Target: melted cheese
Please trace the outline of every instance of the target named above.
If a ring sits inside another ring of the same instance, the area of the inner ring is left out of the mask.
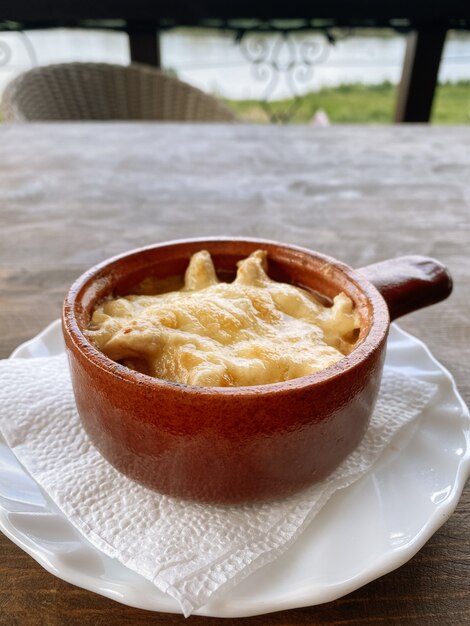
[[[242,386],[275,383],[311,374],[330,366],[352,350],[359,326],[357,313],[350,298],[341,292],[334,298],[332,306],[325,306],[313,294],[295,286],[272,281],[266,274],[266,251],[257,251],[239,263],[236,279],[231,283],[219,282],[208,251],[200,251],[191,258],[181,289],[156,295],[130,295],[101,303],[94,312],[87,334],[96,347],[110,358],[140,372],[166,380],[198,386]]]

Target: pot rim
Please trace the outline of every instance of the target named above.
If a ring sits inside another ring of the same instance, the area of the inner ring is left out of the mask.
[[[156,390],[163,388],[184,394],[236,396],[252,396],[269,395],[291,391],[302,390],[329,382],[358,367],[378,350],[388,333],[390,318],[387,305],[377,288],[357,271],[334,258],[306,248],[273,240],[245,237],[208,237],[188,238],[166,241],[134,249],[111,257],[95,265],[78,277],[67,292],[63,303],[62,326],[64,335],[70,339],[75,350],[92,365],[121,380]],[[280,382],[249,386],[226,387],[190,385],[162,379],[137,372],[112,360],[96,348],[87,338],[77,321],[77,311],[81,291],[107,268],[124,259],[156,249],[196,243],[203,244],[247,242],[263,246],[275,246],[313,257],[338,270],[365,295],[370,306],[370,322],[368,331],[356,348],[332,365],[316,373]]]

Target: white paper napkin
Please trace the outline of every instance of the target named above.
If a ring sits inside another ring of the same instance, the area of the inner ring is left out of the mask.
[[[397,432],[405,425],[417,419],[435,392],[436,386],[386,369],[377,406],[370,426],[362,443],[334,473],[322,483],[275,503],[234,507],[193,504],[157,494],[129,480],[106,462],[90,443],[82,427],[75,407],[66,357],[62,356],[0,361],[0,430],[17,457],[79,531],[96,547],[154,583],[157,588],[175,598],[186,616],[209,601],[215,592],[221,593],[239,582],[255,570],[279,557],[298,537],[335,491],[351,485],[370,469]]]

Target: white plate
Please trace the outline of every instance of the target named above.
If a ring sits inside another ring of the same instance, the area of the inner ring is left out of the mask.
[[[437,384],[440,390],[418,424],[404,430],[386,451],[372,472],[350,487],[336,494],[288,552],[276,561],[257,571],[236,587],[199,610],[197,614],[224,617],[242,617],[331,601],[400,566],[412,557],[453,512],[470,471],[470,415],[457,391],[451,375],[435,360],[424,344],[394,325],[391,330],[386,365],[408,375]],[[22,467],[4,441],[0,438],[0,528],[6,535],[50,572],[66,581],[131,606],[156,611],[181,613],[177,603],[143,578],[97,550],[80,535]],[[12,358],[24,358],[57,354],[64,350],[60,324],[59,320],[13,352]]]

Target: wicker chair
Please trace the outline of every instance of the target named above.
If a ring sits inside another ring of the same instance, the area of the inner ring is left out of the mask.
[[[98,63],[68,63],[41,67],[30,70],[14,79],[5,90],[2,101],[3,117],[9,121],[85,120],[144,120],[233,122],[237,120],[236,115],[213,97],[150,66],[134,64],[126,66]]]

